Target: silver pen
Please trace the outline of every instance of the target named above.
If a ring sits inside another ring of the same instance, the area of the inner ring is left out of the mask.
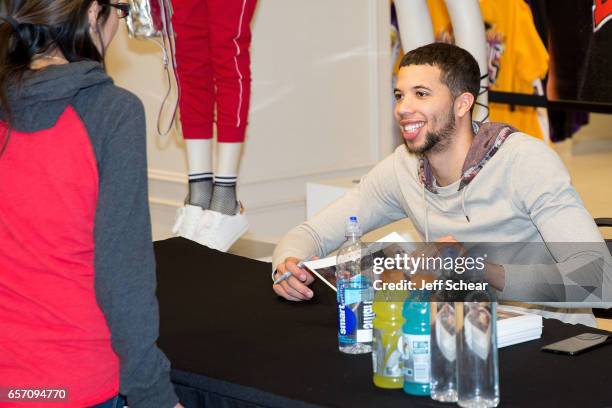
[[[293,275],[290,271],[286,271],[286,272],[274,281],[274,285],[280,284],[282,282],[286,280]],[[297,265],[298,268],[302,269],[304,266],[304,262],[311,261],[314,257],[312,256],[310,257],[309,257],[305,260],[300,261]]]

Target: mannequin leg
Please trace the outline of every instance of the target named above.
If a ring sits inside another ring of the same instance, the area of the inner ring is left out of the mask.
[[[207,9],[205,3],[200,0],[173,0],[174,9],[173,22],[177,36],[176,51],[178,78],[181,89],[180,110],[183,133],[186,143],[189,177],[189,193],[186,202],[204,209],[209,209],[212,192],[213,179],[212,166],[212,148],[214,92],[213,72],[210,51],[210,41]]]
[[[213,190],[212,153],[212,139],[185,139],[187,153],[189,174],[189,192],[186,203],[199,206],[203,209],[209,209]]]
[[[251,40],[250,22],[256,5],[255,0],[207,0],[211,37],[211,53],[216,89],[217,117],[218,163],[210,210],[233,216],[239,211],[236,198],[236,184],[241,151],[247,127],[251,80],[249,47]]]
[[[217,171],[214,178],[214,184],[213,197],[211,202],[210,209],[227,215],[235,215],[240,210],[236,195],[236,184],[238,173],[238,167],[243,143],[223,143],[219,142],[217,148]]]
[[[433,43],[435,39],[433,27],[429,11],[426,0],[394,0],[398,21],[401,44],[404,54],[414,49],[427,44]]]
[[[481,75],[481,90],[474,109],[473,115],[473,119],[477,121],[487,121],[488,117],[488,64],[487,45],[484,24],[480,8],[479,0],[445,0],[453,28],[456,46],[457,45],[467,50],[474,56],[478,63]]]

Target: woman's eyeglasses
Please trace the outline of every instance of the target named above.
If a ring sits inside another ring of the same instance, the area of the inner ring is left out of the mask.
[[[128,3],[108,3],[105,5],[115,8],[117,13],[118,18],[122,19],[126,18],[129,15],[130,11],[130,4]]]

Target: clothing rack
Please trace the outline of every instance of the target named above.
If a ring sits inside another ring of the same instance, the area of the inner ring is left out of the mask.
[[[488,96],[489,102],[500,103],[512,105],[538,107],[557,109],[561,109],[581,111],[586,111],[594,113],[601,113],[612,114],[612,104],[589,102],[572,101],[562,100],[554,101],[548,100],[545,96],[525,94],[507,92],[489,91]]]

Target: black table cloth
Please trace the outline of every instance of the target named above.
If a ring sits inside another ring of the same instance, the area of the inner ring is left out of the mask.
[[[312,286],[315,296],[311,301],[295,303],[278,298],[271,289],[270,264],[219,252],[182,238],[173,238],[155,243],[158,273],[158,293],[161,320],[159,344],[172,362],[172,378],[182,403],[188,408],[203,407],[448,407],[457,405],[437,403],[426,397],[411,397],[398,390],[382,390],[372,384],[371,355],[346,356],[337,350],[335,293],[318,280]],[[612,379],[608,376],[612,362],[612,347],[605,347],[574,357],[539,352],[542,346],[580,333],[597,331],[589,327],[568,325],[555,320],[545,319],[542,339],[504,348],[499,350],[501,407],[612,407]]]

